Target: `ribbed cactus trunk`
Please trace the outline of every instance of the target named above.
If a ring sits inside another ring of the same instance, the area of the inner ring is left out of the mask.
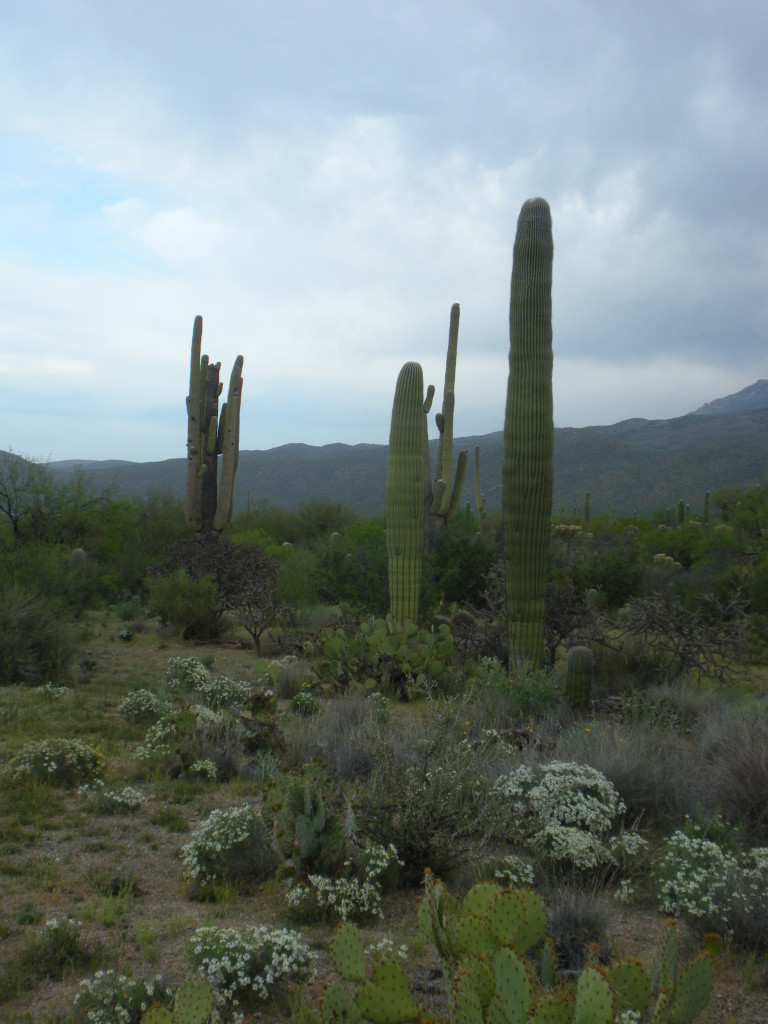
[[[196,531],[205,533],[222,530],[231,519],[234,484],[239,454],[240,411],[243,380],[242,376],[243,356],[237,356],[231,376],[227,401],[219,410],[219,398],[222,388],[219,378],[221,363],[211,364],[208,355],[201,355],[203,320],[198,315],[194,322],[191,349],[189,394],[186,400],[188,424],[187,453],[186,518]],[[220,482],[218,478],[218,457],[223,456]]]
[[[386,481],[386,536],[391,616],[400,623],[417,621],[423,562],[425,500],[424,483],[423,429],[424,415],[423,373],[420,364],[409,361],[402,368],[398,377],[393,404]]]
[[[513,254],[510,308],[510,334],[509,373],[504,433],[502,516],[504,534],[510,667],[526,663],[540,667],[544,653],[544,623],[552,499],[554,426],[553,421],[552,375],[553,370],[551,304],[553,249],[551,215],[547,202],[539,198],[526,201],[519,216]]]

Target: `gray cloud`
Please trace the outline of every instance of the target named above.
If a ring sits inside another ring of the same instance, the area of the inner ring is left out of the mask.
[[[585,2],[502,3],[306,0],[276,6],[263,0],[136,2],[76,0],[66,5],[32,0],[8,13],[0,50],[0,142],[7,157],[0,187],[0,354],[15,374],[2,387],[9,436],[0,443],[67,456],[147,458],[147,435],[162,458],[183,450],[183,428],[172,419],[183,406],[188,338],[194,313],[203,313],[211,352],[227,367],[238,351],[245,353],[244,446],[263,447],[287,441],[386,441],[393,383],[405,359],[421,359],[427,379],[440,383],[450,303],[462,301],[456,429],[473,434],[500,428],[506,380],[508,291],[514,224],[525,197],[544,194],[553,208],[554,234],[555,417],[562,426],[678,414],[766,375],[768,224],[764,183],[768,169],[768,100],[764,68],[768,8],[758,2]],[[46,421],[23,413],[43,401]],[[94,435],[90,409],[109,425]]]

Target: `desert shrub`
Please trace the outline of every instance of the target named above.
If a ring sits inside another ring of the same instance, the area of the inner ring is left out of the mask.
[[[202,891],[216,882],[231,881],[254,884],[270,876],[278,866],[279,856],[270,839],[259,808],[252,803],[246,802],[240,806],[225,810],[213,810],[182,849],[182,859],[187,876],[193,884],[195,891]]]
[[[331,700],[321,702],[318,713],[307,720],[293,716],[282,725],[287,750],[286,755],[290,763],[300,766],[316,757],[321,759],[330,773],[351,781],[362,779],[370,774],[374,761],[374,750],[381,741],[383,723],[375,704],[358,692],[349,692]]]
[[[427,612],[441,602],[466,602],[475,607],[482,600],[486,584],[486,577],[497,557],[496,547],[490,535],[479,535],[476,520],[460,513],[436,531],[433,542],[425,554],[420,605]]]
[[[135,755],[141,761],[150,761],[172,776],[187,772],[198,762],[211,761],[216,768],[216,776],[227,780],[238,773],[243,750],[243,727],[239,719],[226,710],[216,711],[203,705],[193,705],[188,708],[175,711],[161,718],[148,729],[143,743],[135,748]]]
[[[259,546],[251,544],[238,544],[214,534],[199,534],[191,541],[169,545],[165,551],[165,561],[151,568],[148,579],[152,607],[159,613],[157,593],[157,579],[177,580],[182,572],[198,586],[200,603],[190,602],[196,607],[207,610],[206,615],[192,623],[182,635],[205,639],[216,637],[225,613],[231,613],[250,635],[258,649],[261,634],[273,621],[276,608],[275,590],[276,564]],[[171,613],[172,605],[163,617],[183,626]],[[185,585],[191,596],[196,591],[187,581]],[[181,615],[185,609],[176,609],[176,614]],[[160,593],[166,593],[161,584]]]
[[[13,587],[4,592],[0,601],[0,684],[15,684],[38,685],[50,680],[55,681],[65,674],[75,650],[74,640],[71,629],[53,603],[46,599]]]
[[[241,929],[210,926],[196,929],[190,944],[189,959],[194,969],[237,1010],[241,1004],[250,1005],[253,1001],[267,999],[281,982],[290,979],[296,981],[306,980],[314,974],[315,956],[297,933],[287,929],[273,929],[263,926],[252,926]]]
[[[0,997],[6,999],[33,986],[36,979],[58,979],[67,971],[93,963],[98,955],[97,949],[83,941],[81,934],[82,922],[69,917],[60,919],[55,917],[47,920],[41,928],[11,957],[5,961],[0,971]]]
[[[477,719],[484,727],[499,729],[544,718],[556,711],[562,700],[562,683],[558,676],[549,669],[532,670],[527,668],[514,671],[511,675],[500,661],[494,658],[483,658],[474,674],[473,683],[474,708]]]
[[[287,901],[292,915],[298,920],[311,921],[320,919],[324,922],[330,917],[341,920],[358,919],[376,916],[383,917],[382,898],[386,881],[392,877],[402,865],[394,845],[387,848],[370,843],[365,849],[359,852],[356,865],[351,859],[344,862],[342,874],[334,879],[318,874],[310,874],[304,883],[293,886],[288,892]]]
[[[130,693],[124,698],[118,708],[118,713],[128,720],[135,722],[150,722],[155,721],[168,713],[171,707],[169,702],[152,691],[145,688],[141,688]]]
[[[10,761],[9,768],[10,778],[14,781],[23,781],[30,778],[53,785],[65,787],[73,787],[94,782],[102,776],[104,763],[102,755],[88,744],[76,739],[60,738],[29,743]]]
[[[534,855],[547,878],[603,876],[627,867],[647,849],[647,841],[634,832],[623,832],[622,825],[625,806],[614,786],[599,772],[590,766],[571,762],[552,761],[538,766],[520,765],[509,774],[498,779],[494,787],[494,797],[505,804],[509,822],[509,836]]]
[[[213,678],[209,678],[195,687],[194,695],[195,701],[212,710],[235,709],[241,706],[251,694],[253,687],[251,683],[243,680],[237,680],[224,676],[220,676]]]
[[[547,934],[553,939],[559,969],[565,971],[580,971],[589,963],[597,959],[606,963],[609,958],[608,927],[610,919],[610,911],[607,902],[593,891],[561,885],[548,890],[546,902],[547,912]]]
[[[679,916],[702,932],[713,931],[730,935],[736,942],[754,949],[768,949],[768,847],[755,848],[745,853],[733,853],[713,841],[694,834],[690,830],[675,832],[666,840],[654,865],[653,878],[662,912]]]
[[[131,786],[125,786],[120,790],[107,790],[98,786],[95,791],[95,809],[102,814],[116,815],[131,814],[141,809],[146,804],[147,800],[143,793]]]
[[[172,574],[149,576],[147,580],[150,610],[164,622],[174,624],[182,639],[210,640],[218,637],[221,614],[218,589],[215,578],[211,575],[193,578],[182,567]]]
[[[742,828],[748,840],[755,843],[768,841],[768,702],[764,698],[713,716],[702,722],[698,735],[698,750],[701,760],[698,797],[704,807],[713,811],[720,811],[730,824]]]
[[[559,753],[564,758],[590,765],[609,780],[621,796],[629,821],[641,820],[652,825],[668,826],[680,821],[686,813],[692,813],[698,799],[696,784],[696,761],[673,735],[645,722],[625,725],[602,722],[586,726],[578,725],[563,733],[558,742]]]
[[[171,692],[180,694],[203,687],[210,680],[210,673],[202,661],[194,657],[171,657],[166,672],[166,681]]]
[[[319,712],[320,704],[316,696],[310,692],[306,691],[294,694],[290,702],[290,709],[293,714],[305,717],[311,717]]]
[[[374,766],[365,788],[357,795],[356,812],[361,832],[383,846],[394,845],[405,863],[402,876],[406,883],[417,884],[428,867],[440,875],[479,858],[483,844],[502,831],[498,802],[489,801],[492,782],[493,761],[487,745],[458,741],[455,708],[447,708],[436,714],[419,730],[409,736],[402,730],[390,732],[374,751]]]
[[[143,1016],[153,1004],[169,1002],[173,993],[164,983],[161,974],[150,980],[140,980],[124,974],[116,974],[112,969],[97,971],[95,975],[81,981],[74,999],[74,1021],[79,1024],[140,1024]]]
[[[325,600],[341,603],[359,609],[364,613],[380,616],[385,615],[389,607],[386,546],[384,536],[384,524],[382,520],[362,520],[350,524],[342,529],[337,536],[330,536],[318,552],[318,575],[320,596]]]

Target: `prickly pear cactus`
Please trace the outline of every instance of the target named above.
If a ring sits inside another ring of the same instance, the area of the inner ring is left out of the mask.
[[[187,980],[179,989],[174,1000],[173,1011],[163,1007],[153,1007],[142,1016],[140,1024],[207,1024],[214,1007],[215,999],[210,984],[199,978]]]

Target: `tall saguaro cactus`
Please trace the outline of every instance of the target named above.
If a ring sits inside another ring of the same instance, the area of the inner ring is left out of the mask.
[[[417,621],[424,543],[424,468],[423,445],[424,399],[422,366],[415,362],[406,362],[398,376],[393,404],[386,479],[386,538],[391,615],[398,622]]]
[[[191,349],[189,394],[186,400],[188,424],[187,454],[186,519],[197,532],[221,531],[231,519],[234,483],[239,455],[239,435],[243,356],[237,357],[231,374],[227,399],[219,413],[218,401],[223,387],[219,380],[221,363],[211,364],[208,355],[201,355],[203,321],[200,315],[194,321]],[[218,479],[218,457],[222,454],[221,480]]]
[[[552,499],[554,429],[552,389],[552,310],[551,301],[553,248],[551,215],[547,201],[539,198],[527,200],[520,212],[514,246],[511,284],[509,373],[504,430],[504,444],[502,512],[505,552],[510,666],[527,662],[538,668],[543,659],[545,603]]]

